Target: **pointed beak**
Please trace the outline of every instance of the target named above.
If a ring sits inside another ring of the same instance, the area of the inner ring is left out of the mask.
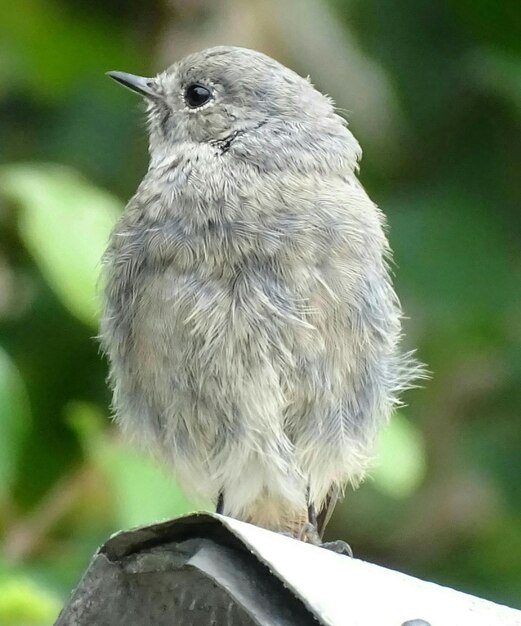
[[[146,97],[151,98],[157,98],[158,94],[154,91],[152,79],[131,74],[119,71],[110,71],[105,73],[107,75],[125,87]]]

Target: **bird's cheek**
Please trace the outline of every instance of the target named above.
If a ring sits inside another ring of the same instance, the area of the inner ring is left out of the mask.
[[[231,121],[228,115],[220,109],[215,108],[205,111],[204,119],[201,120],[200,129],[203,132],[202,141],[211,141],[211,140],[227,134],[231,127]]]

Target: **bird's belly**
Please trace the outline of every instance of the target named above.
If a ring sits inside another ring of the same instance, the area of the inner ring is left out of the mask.
[[[263,286],[243,275],[232,282],[191,274],[181,275],[172,268],[144,283],[133,318],[130,361],[134,364],[130,369],[135,372],[160,425],[159,437],[165,451],[181,474],[185,475],[193,488],[212,482],[222,484],[237,481],[237,477],[248,475],[248,481],[242,480],[243,488],[235,487],[238,499],[248,500],[247,493],[260,492],[268,483],[289,499],[301,499],[303,492],[300,473],[295,463],[293,446],[285,431],[284,414],[288,401],[284,383],[295,369],[295,345],[299,344],[305,325],[281,307]]]

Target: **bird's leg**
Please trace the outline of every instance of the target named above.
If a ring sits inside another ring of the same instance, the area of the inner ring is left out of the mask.
[[[222,492],[220,492],[218,496],[216,507],[216,513],[222,515],[224,511],[224,497]]]
[[[337,553],[352,557],[353,553],[349,544],[341,540],[338,540],[330,542],[323,542],[319,532],[316,512],[314,504],[310,500],[308,487],[308,522],[301,531],[300,539],[313,545],[333,551]]]
[[[322,540],[318,531],[318,525],[316,512],[314,504],[310,503],[308,505],[308,522],[303,529],[301,538],[306,541],[314,545],[318,546],[322,546]]]

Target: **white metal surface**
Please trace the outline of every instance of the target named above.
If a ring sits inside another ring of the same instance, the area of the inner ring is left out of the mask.
[[[230,531],[303,601],[314,614],[327,626],[400,626],[408,620],[423,619],[433,626],[521,626],[521,611],[516,610],[369,563],[330,552],[224,516],[211,515]]]

